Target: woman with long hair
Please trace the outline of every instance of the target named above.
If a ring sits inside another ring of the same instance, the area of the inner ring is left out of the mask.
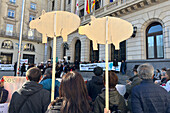
[[[156,72],[153,76],[153,82],[155,82],[155,80],[160,80],[161,78],[161,73],[159,69],[156,69]]]
[[[59,90],[59,97],[54,100],[49,106],[49,108],[46,113],[89,113],[90,111],[90,107],[88,99],[88,94],[86,86],[82,77],[79,73],[71,71],[63,76],[62,79]]]

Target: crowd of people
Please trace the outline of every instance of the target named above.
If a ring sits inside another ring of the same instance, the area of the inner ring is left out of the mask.
[[[42,71],[40,67],[32,67],[27,70],[26,75],[27,82],[23,84],[22,88],[14,92],[11,99],[9,107],[9,113],[71,113],[109,113],[105,108],[105,72],[103,75],[103,69],[100,67],[96,67],[93,72],[95,74],[90,81],[85,82],[81,74],[70,69],[62,76],[61,83],[57,79],[55,82],[55,100],[50,103],[51,93],[52,73],[52,69],[50,65],[45,69],[42,79]],[[152,65],[148,64],[142,64],[133,68],[134,76],[127,80],[126,88],[126,92],[124,96],[120,94],[116,88],[119,79],[115,72],[109,70],[109,107],[110,113],[127,113],[128,111],[134,113],[170,113],[170,69],[162,68],[162,71],[156,70],[156,73],[154,75],[154,69]],[[7,93],[2,86],[0,92],[1,96],[0,100],[6,100],[1,98],[4,95],[8,95],[8,91]],[[68,68],[58,63],[58,67],[62,67]]]
[[[64,61],[62,62],[57,62],[56,67],[56,78],[60,78],[62,73],[62,75],[70,71],[76,71],[74,70],[79,69],[79,63],[75,62],[76,63],[72,64],[69,62]],[[49,62],[45,64],[43,63],[39,63],[38,65],[34,64],[29,64],[28,62],[27,67],[25,63],[22,64],[20,70],[21,73],[20,76],[26,76],[26,71],[33,67],[37,67],[41,70],[42,76],[47,68],[52,68],[52,66],[51,62]],[[14,76],[16,76],[17,61],[14,65]]]

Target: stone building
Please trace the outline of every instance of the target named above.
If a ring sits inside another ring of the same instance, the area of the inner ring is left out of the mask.
[[[48,5],[49,11],[56,10],[61,10],[68,11],[74,13],[78,12],[81,19],[81,25],[87,24],[90,20],[90,15],[94,15],[96,17],[102,17],[109,16],[118,17],[128,21],[134,25],[135,30],[133,36],[127,40],[120,43],[120,50],[115,50],[113,45],[109,45],[109,60],[112,60],[116,58],[119,60],[126,60],[127,64],[127,73],[131,72],[133,67],[142,63],[150,63],[156,68],[160,69],[164,67],[170,68],[170,9],[170,0],[100,0],[96,3],[95,7],[88,15],[86,11],[87,0],[78,0],[78,5],[79,7],[77,12],[76,7],[76,0],[48,0]],[[64,56],[70,57],[70,62],[74,62],[76,60],[83,62],[87,62],[95,60],[99,60],[100,61],[105,59],[105,49],[104,45],[98,45],[99,49],[98,51],[93,51],[92,44],[90,40],[85,36],[79,35],[77,31],[69,35],[67,44],[63,43],[62,37],[57,39],[57,55],[58,59],[63,59]],[[52,41],[49,40],[47,48],[51,51],[52,45]],[[91,8],[93,0],[88,0]]]
[[[0,63],[11,64],[15,64],[13,63],[17,61],[18,45],[19,41],[20,25],[21,18],[22,4],[22,0],[0,0]],[[42,14],[41,13],[42,9],[45,9],[47,12],[47,7],[48,1],[46,0],[25,0],[25,10],[23,26],[23,39],[22,44],[21,59],[28,59],[28,62],[31,63],[36,63],[36,64],[41,62],[44,61],[45,45],[41,43],[41,34],[40,34],[36,31],[30,30],[29,27],[29,22],[34,18],[35,18]]]

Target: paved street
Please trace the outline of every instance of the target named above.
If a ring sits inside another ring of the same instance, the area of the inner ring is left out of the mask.
[[[84,80],[91,80],[92,76],[94,76],[93,72],[78,72],[81,73],[82,77],[83,75]],[[129,77],[125,75],[122,75],[118,73],[116,73],[119,79],[119,83],[124,84],[126,83],[126,81]],[[13,76],[14,74],[14,72],[12,71],[0,71],[0,78],[2,78],[2,76]]]

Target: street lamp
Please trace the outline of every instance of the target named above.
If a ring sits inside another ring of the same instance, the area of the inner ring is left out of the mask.
[[[137,31],[137,27],[135,26],[133,26],[133,33],[131,37],[133,37],[133,39],[136,35]]]

